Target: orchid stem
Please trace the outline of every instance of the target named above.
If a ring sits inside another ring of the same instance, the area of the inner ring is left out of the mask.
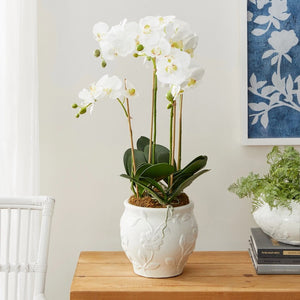
[[[124,105],[120,99],[118,97],[117,100],[120,104],[127,118],[128,118],[128,114]]]

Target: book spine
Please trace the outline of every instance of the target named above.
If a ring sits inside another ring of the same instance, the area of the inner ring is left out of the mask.
[[[258,258],[271,258],[269,257],[278,258],[296,258],[300,259],[300,250],[293,250],[275,249],[277,250],[271,249],[258,249],[257,254]]]
[[[294,274],[299,275],[300,273],[300,266],[298,265],[299,266],[289,265],[291,266],[285,265],[267,265],[269,264],[262,265],[258,264],[257,267],[256,272],[257,270],[257,274]]]
[[[258,263],[261,264],[299,264],[300,266],[300,259],[286,258],[267,257],[267,258],[262,257],[258,257],[257,260]]]
[[[283,251],[287,251],[285,250],[280,251],[270,250],[262,250],[261,248],[261,251],[268,251],[272,253],[268,255],[260,255],[257,251],[254,245],[252,237],[250,237],[249,242],[253,254],[258,263],[275,264],[300,264],[300,256],[291,256],[287,255],[283,255]],[[273,253],[276,252],[276,254]]]

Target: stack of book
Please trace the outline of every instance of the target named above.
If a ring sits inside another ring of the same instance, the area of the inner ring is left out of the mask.
[[[257,274],[300,274],[300,247],[281,243],[273,239],[262,231],[260,228],[251,228],[251,233],[249,243],[250,244],[249,251],[251,258]]]

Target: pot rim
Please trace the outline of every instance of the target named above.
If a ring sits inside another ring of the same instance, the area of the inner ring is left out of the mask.
[[[258,206],[257,209],[254,210],[254,212],[252,212],[252,214],[256,212],[255,211],[261,208],[266,206],[271,210],[276,210],[285,209],[289,209],[285,206],[279,205],[276,207],[271,207],[268,202],[267,202],[261,197],[259,197],[261,201],[263,204]],[[291,202],[289,203],[293,206],[291,211],[293,211],[294,208],[299,208],[300,206],[300,202],[296,201],[293,199],[287,199],[289,198],[285,199]]]
[[[155,211],[160,212],[164,211],[168,209],[167,207],[165,208],[160,208],[146,207],[136,206],[129,203],[129,198],[124,200],[124,206],[126,207],[130,207],[131,209],[142,210],[151,210]],[[179,211],[189,209],[189,208],[193,209],[194,207],[194,203],[191,201],[188,202],[190,203],[180,206],[172,208],[176,211]]]

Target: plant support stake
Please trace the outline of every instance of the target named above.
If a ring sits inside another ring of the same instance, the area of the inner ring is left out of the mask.
[[[155,58],[151,61],[153,61],[153,68],[154,66],[153,73],[153,81],[152,100],[151,120],[150,138],[149,145],[148,162],[151,163],[155,163],[155,155],[156,135],[156,119],[157,111],[156,113],[157,95],[157,76],[156,72],[157,72],[156,64],[156,60]]]
[[[171,165],[174,166],[175,147],[175,143],[176,119],[176,100],[174,100],[172,106],[172,116],[171,121],[172,125],[171,132],[172,130],[172,135],[171,146],[172,144],[171,151]],[[173,182],[173,174],[171,174],[170,179],[170,187],[172,186]]]
[[[178,162],[177,160],[178,167],[177,167],[179,171],[181,168],[181,161],[182,143],[182,111],[183,99],[183,95],[181,92],[180,96],[179,109],[179,128],[178,145]]]
[[[127,112],[128,120],[129,130],[130,136],[131,148],[132,160],[133,166],[133,170],[134,176],[136,173],[136,167],[134,151],[133,138],[132,128],[131,123],[131,118],[129,106],[129,101],[127,97],[126,97]],[[138,187],[139,186],[136,186],[136,190],[137,198],[139,198]],[[127,90],[126,78],[124,81],[125,86],[125,90]]]

